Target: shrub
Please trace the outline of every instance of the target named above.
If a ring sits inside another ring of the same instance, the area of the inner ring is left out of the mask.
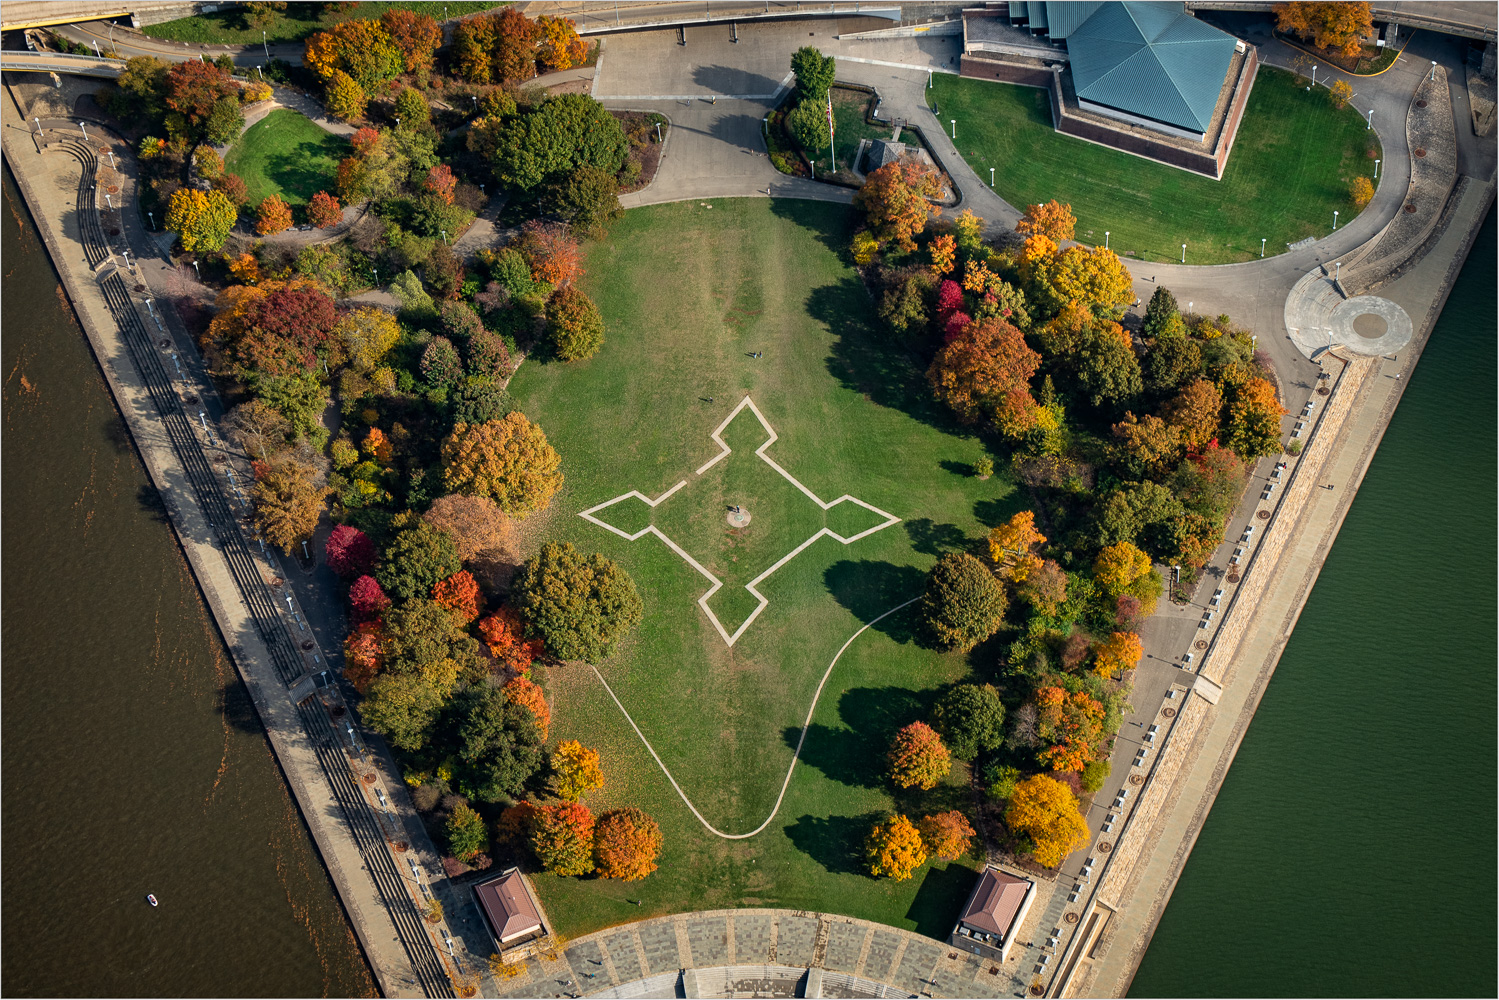
[[[1002,623],[1006,605],[1004,591],[987,567],[976,558],[965,553],[949,553],[942,556],[932,570],[922,604],[923,618],[940,643],[953,649],[965,652],[995,633]]]
[[[584,360],[595,355],[603,343],[604,326],[601,314],[590,298],[574,286],[567,286],[554,293],[548,304],[548,331],[552,346],[558,357],[564,361]]]
[[[1111,763],[1106,757],[1091,762],[1084,766],[1081,775],[1081,789],[1089,794],[1094,793],[1101,789],[1111,772]]]
[[[1360,176],[1355,178],[1350,182],[1349,191],[1351,200],[1356,207],[1361,209],[1369,204],[1374,194],[1374,187],[1369,178]]]

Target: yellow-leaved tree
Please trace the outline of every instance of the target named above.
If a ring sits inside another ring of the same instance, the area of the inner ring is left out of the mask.
[[[903,814],[892,814],[872,828],[866,843],[866,855],[870,873],[900,881],[910,878],[913,872],[925,862],[927,857],[919,832],[914,824]]]
[[[1089,836],[1087,825],[1079,811],[1077,798],[1068,786],[1046,775],[1035,775],[1016,785],[1004,815],[1005,822],[1013,832],[1029,836],[1035,845],[1033,856],[1037,862],[1047,867],[1057,867],[1070,853],[1088,842]]]
[[[1136,580],[1151,571],[1151,560],[1146,554],[1129,542],[1120,542],[1103,548],[1096,559],[1093,568],[1095,581],[1107,595],[1116,596],[1124,591]]]
[[[570,801],[579,801],[590,793],[604,787],[604,778],[597,751],[584,746],[577,739],[562,742],[552,756],[551,763],[553,774],[551,784],[552,790],[557,797]]]
[[[1134,632],[1116,631],[1095,646],[1095,672],[1101,676],[1108,676],[1114,673],[1135,669],[1143,655],[1143,648],[1140,637]]]
[[[213,253],[222,249],[237,218],[237,212],[233,204],[223,192],[217,190],[205,191],[184,188],[174,193],[169,202],[165,223],[165,228],[177,233],[184,250],[191,253]]]
[[[1003,524],[991,530],[989,537],[990,559],[997,564],[1000,577],[1019,583],[1027,579],[1030,574],[1041,566],[1042,560],[1032,552],[1034,547],[1045,542],[1046,538],[1035,529],[1033,511],[1019,511]]]
[[[513,516],[523,515],[545,508],[562,484],[564,475],[559,471],[560,458],[548,442],[542,429],[518,412],[512,412],[502,419],[474,425],[458,422],[441,447],[445,485],[451,492],[491,496],[502,511]]]

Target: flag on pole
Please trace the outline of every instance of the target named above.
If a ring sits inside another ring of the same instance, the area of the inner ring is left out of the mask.
[[[827,119],[831,137],[834,133],[835,127],[833,110],[831,106],[831,96],[829,90],[827,97]]]

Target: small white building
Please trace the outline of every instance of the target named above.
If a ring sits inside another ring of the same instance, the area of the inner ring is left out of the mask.
[[[980,957],[1005,961],[1011,944],[1025,918],[1036,895],[1035,884],[1032,880],[1009,873],[991,865],[986,868],[964,906],[949,939],[950,944]]]

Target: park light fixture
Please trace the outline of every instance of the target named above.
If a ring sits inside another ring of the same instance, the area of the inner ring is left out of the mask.
[[[200,281],[201,279],[201,272],[199,268],[199,262],[196,260],[194,260],[191,262],[195,269],[195,273]]]
[[[956,131],[955,129],[956,123],[955,119],[951,119],[950,123],[952,127],[952,139],[955,140],[956,136]]]
[[[991,172],[991,190],[994,186],[995,182],[995,168],[991,166],[990,170]]]
[[[1265,257],[1266,243],[1266,238],[1262,238],[1261,258]]]
[[[1183,264],[1185,263],[1185,259],[1187,244],[1181,244],[1182,253],[1181,262]],[[1189,308],[1190,310],[1190,303]]]
[[[1333,231],[1337,230],[1336,229],[1338,216],[1339,214],[1339,210],[1334,210],[1333,215],[1334,215],[1333,224]]]
[[[1312,83],[1308,90],[1310,91],[1311,87],[1314,87],[1316,83],[1316,72],[1318,67],[1314,64],[1312,67]]]
[[[78,123],[80,128],[82,131],[85,141],[88,141],[86,126],[84,122],[80,120]]]
[[[1437,64],[1437,60],[1431,60],[1432,67],[1431,72],[1430,79],[1434,82],[1435,71]]]
[[[262,33],[263,37],[263,45],[266,57],[267,59],[271,58],[269,56],[268,43],[266,36],[266,31],[263,29]]]
[[[1366,130],[1372,130],[1372,115],[1373,109],[1371,108],[1368,113],[1368,118],[1367,123]]]
[[[1109,245],[1110,231],[1105,231],[1105,250],[1109,249]]]
[[[150,221],[150,228],[154,230],[154,212],[148,210],[148,218]]]
[[[1378,177],[1378,171],[1381,160],[1376,157],[1374,164],[1374,178],[1377,179]]]

